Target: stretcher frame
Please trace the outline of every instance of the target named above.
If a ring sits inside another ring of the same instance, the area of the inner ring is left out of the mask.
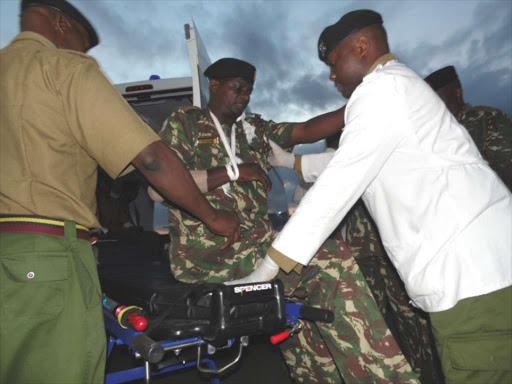
[[[126,345],[135,357],[144,361],[144,365],[139,367],[106,374],[105,384],[119,384],[144,379],[144,384],[150,384],[153,377],[186,368],[196,366],[201,373],[211,376],[210,380],[212,384],[220,384],[220,375],[239,362],[244,348],[249,345],[249,335],[240,337],[238,352],[233,359],[222,367],[218,367],[215,361],[211,357],[218,349],[230,348],[235,344],[236,338],[230,338],[225,346],[219,348],[208,343],[201,337],[194,337],[176,341],[163,340],[158,342],[151,339],[142,332],[137,331],[127,328],[122,328],[116,318],[109,312],[104,310],[106,332],[109,337],[107,354],[109,358],[116,345]],[[303,304],[289,301],[285,303],[286,313],[286,330],[272,337],[271,341],[275,344],[301,331],[302,327],[300,320],[304,320],[332,322],[334,317],[332,312],[316,308],[304,306]],[[186,358],[174,365],[157,367],[165,352],[175,351],[177,357],[183,349],[197,347],[196,358]],[[206,348],[207,358],[202,351],[202,347]]]

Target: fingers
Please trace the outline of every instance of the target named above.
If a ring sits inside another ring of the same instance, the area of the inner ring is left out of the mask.
[[[269,176],[268,175],[261,167],[257,166],[256,167],[255,172],[255,176],[254,180],[259,182],[263,184],[264,188],[269,192],[272,188],[272,183]]]
[[[237,227],[235,231],[229,236],[227,238],[228,240],[222,245],[220,249],[223,250],[229,247],[236,242],[240,241],[241,236],[240,231],[240,227]]]
[[[271,152],[268,158],[270,164],[275,167],[277,166],[281,166],[293,169],[295,159],[294,155],[286,151],[277,144],[270,140],[269,139],[269,143],[271,148]]]
[[[231,246],[233,243],[232,237],[230,236],[226,242],[221,246],[220,250],[223,250]]]
[[[263,185],[267,191],[270,191],[272,188],[272,183],[268,175],[268,174],[263,171],[262,170],[261,178],[260,176],[259,180]]]
[[[243,164],[240,168],[240,174],[239,181],[256,181],[262,183],[265,189],[269,192],[272,188],[272,184],[267,172],[262,169],[258,164],[253,163],[249,164]]]
[[[266,171],[264,171],[261,167],[257,166],[257,181],[261,182],[266,190],[269,191],[272,189],[272,183]]]
[[[280,147],[275,143],[271,140],[269,140],[269,143],[271,147],[271,151],[268,157],[268,160],[271,166],[275,167],[281,165],[279,164],[278,155],[278,149],[280,149]]]
[[[271,152],[268,157],[269,164],[273,167],[279,166],[278,162],[273,152]]]
[[[269,143],[271,147],[272,151],[279,151],[279,150],[283,151],[281,147],[271,140],[269,140]]]
[[[234,238],[234,242],[239,242],[241,239],[241,234],[240,227],[238,226],[235,232]]]

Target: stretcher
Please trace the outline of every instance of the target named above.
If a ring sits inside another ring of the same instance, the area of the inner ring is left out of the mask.
[[[305,306],[284,297],[283,283],[279,280],[268,282],[229,286],[218,284],[189,284],[179,283],[165,284],[157,282],[157,288],[145,286],[135,291],[125,284],[102,283],[104,293],[104,313],[106,331],[109,339],[108,352],[109,357],[115,346],[125,344],[134,357],[143,361],[142,366],[106,374],[106,384],[125,383],[142,379],[147,384],[156,376],[193,366],[209,377],[212,383],[220,383],[220,376],[238,363],[242,357],[243,349],[249,345],[249,337],[255,335],[268,335],[272,343],[276,344],[301,331],[301,320],[333,322],[334,316],[331,311]],[[214,354],[220,350],[234,348],[235,352],[229,361],[218,367]]]

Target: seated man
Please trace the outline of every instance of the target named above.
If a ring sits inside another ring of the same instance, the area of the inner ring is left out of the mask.
[[[238,212],[241,225],[241,241],[228,248],[222,248],[223,239],[212,233],[198,220],[183,210],[170,206],[171,259],[172,271],[177,279],[187,282],[224,282],[245,276],[259,265],[276,272],[279,266],[264,255],[277,234],[271,227],[267,213],[268,205],[267,193],[271,184],[266,172],[269,168],[270,139],[285,147],[304,142],[313,142],[333,134],[343,125],[343,109],[320,116],[303,123],[277,123],[263,120],[259,115],[243,113],[249,102],[256,71],[252,64],[236,59],[221,59],[209,67],[204,73],[210,80],[210,99],[207,109],[190,107],[176,110],[166,122],[160,135],[192,171],[193,177],[212,205]],[[287,294],[305,300],[308,304],[332,310],[335,314],[334,324],[304,324],[304,331],[297,337],[289,339],[282,344],[282,350],[295,382],[321,383],[359,383],[392,382],[409,383],[418,381],[391,334],[352,255],[342,241],[326,241],[306,268],[276,275],[283,281]]]
[[[426,82],[434,89],[460,124],[464,126],[474,141],[483,158],[488,161],[489,165],[501,178],[508,188],[512,190],[512,120],[503,112],[497,109],[485,106],[474,106],[464,102],[462,85],[453,66],[448,66],[434,72],[425,78]]]

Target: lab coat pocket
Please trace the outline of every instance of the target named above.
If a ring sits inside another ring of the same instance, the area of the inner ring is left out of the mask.
[[[12,317],[14,321],[29,318],[55,315],[61,311],[64,305],[66,292],[67,281],[69,277],[69,254],[65,252],[30,252],[7,255],[1,258],[0,284],[2,295],[2,307],[6,314]]]

